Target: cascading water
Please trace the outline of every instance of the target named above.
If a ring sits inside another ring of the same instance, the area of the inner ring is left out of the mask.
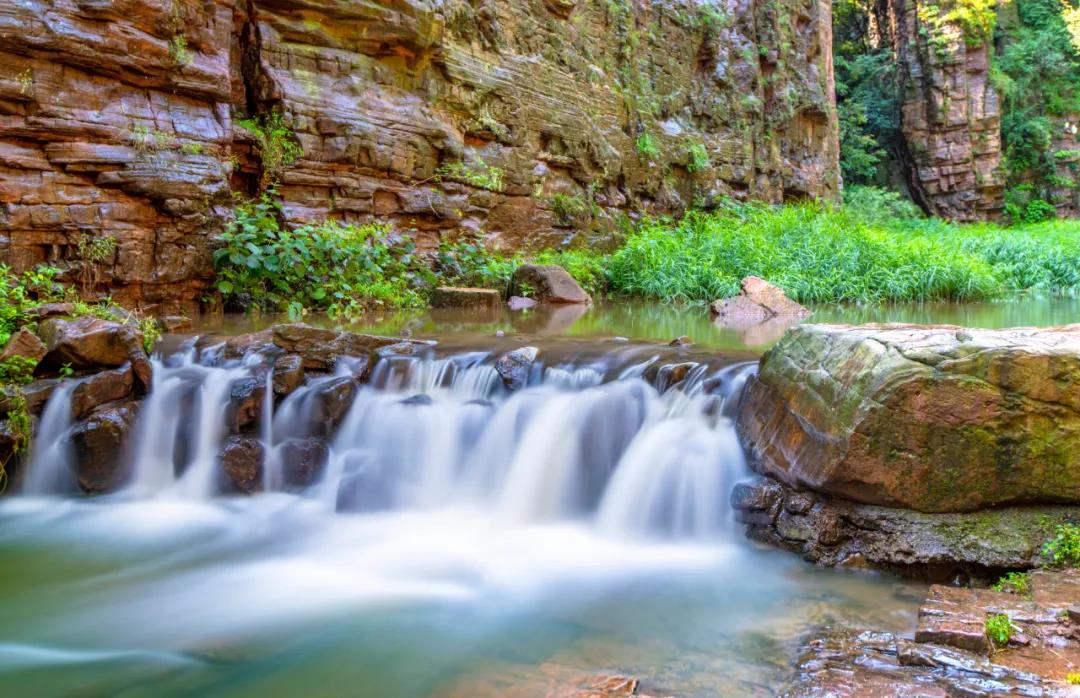
[[[72,424],[72,408],[71,399],[77,384],[73,381],[68,381],[59,386],[49,398],[42,416],[31,455],[31,464],[23,484],[23,493],[30,495],[66,494],[73,493],[76,489],[72,468],[72,448],[69,434]]]
[[[607,534],[707,537],[724,529],[727,493],[745,465],[728,416],[751,365],[737,364],[717,369],[704,364],[656,366],[657,356],[644,358],[625,348],[620,359],[565,360],[534,368],[531,386],[512,393],[503,388],[491,352],[471,351],[443,357],[389,356],[378,362],[364,386],[353,379],[365,366],[352,360],[340,361],[335,374],[312,378],[273,410],[273,400],[264,400],[255,429],[265,454],[262,484],[267,491],[291,490],[340,513],[465,508],[488,514],[505,525],[569,521],[590,521]],[[201,500],[224,494],[220,460],[232,387],[238,380],[256,378],[267,395],[273,395],[273,378],[265,357],[253,354],[243,361],[223,361],[216,350],[188,350],[154,362],[154,383],[138,421],[130,453],[130,497],[168,496]],[[36,494],[71,490],[69,430],[71,386],[60,387],[43,417],[41,434],[49,445],[36,454],[24,490]],[[326,440],[328,455],[320,477],[312,484],[298,487],[287,474],[292,446],[314,438]],[[339,393],[351,399],[335,425],[326,414],[325,395]]]

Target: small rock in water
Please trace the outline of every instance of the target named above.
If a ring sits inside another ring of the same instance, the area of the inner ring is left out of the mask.
[[[625,337],[621,336],[617,336],[612,339],[612,341],[620,343],[624,343],[629,342],[629,339]]]
[[[540,265],[526,264],[515,270],[511,282],[511,296],[524,296],[528,290],[539,302],[558,304],[584,304],[591,303],[591,298],[565,269],[557,265]]]
[[[418,394],[399,401],[404,405],[409,405],[424,406],[433,404],[433,400],[429,395],[423,394]]]
[[[536,359],[539,350],[535,347],[524,347],[502,355],[495,363],[495,370],[500,376],[505,386],[511,390],[516,390],[526,386],[532,366]]]
[[[515,311],[527,309],[538,305],[537,301],[530,298],[519,296],[513,296],[506,302],[510,310]]]
[[[711,307],[712,314],[723,320],[737,320],[762,322],[773,317],[805,317],[810,315],[810,311],[787,297],[781,289],[756,276],[747,276],[741,282],[741,293],[731,298],[714,301]]]
[[[503,330],[500,330],[496,331],[495,336],[501,338],[505,336],[505,332]]]
[[[669,343],[669,346],[676,347],[680,347],[692,345],[692,341],[690,337],[685,335],[683,335],[676,338]]]

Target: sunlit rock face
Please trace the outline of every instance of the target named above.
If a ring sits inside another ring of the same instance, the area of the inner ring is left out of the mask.
[[[944,11],[932,2],[916,0],[880,0],[878,16],[886,19],[880,28],[891,43],[898,59],[902,86],[900,123],[904,138],[908,180],[912,197],[931,214],[958,221],[995,219],[1002,211],[1005,181],[1000,133],[1001,111],[1000,99],[990,82],[990,58],[993,43],[974,36],[957,20],[946,20]]]
[[[969,330],[948,326],[871,325],[861,326],[804,325],[792,330],[763,358],[759,375],[749,382],[740,412],[739,427],[755,469],[787,484],[859,502],[934,512],[970,511],[1010,504],[1080,504],[1080,325],[1048,329]]]
[[[288,220],[387,220],[429,246],[454,232],[483,231],[492,244],[508,248],[565,243],[581,235],[602,242],[620,213],[677,211],[726,196],[766,198],[833,197],[839,190],[829,0],[762,2],[442,2],[310,2],[303,0],[198,0],[91,2],[31,0],[0,6],[0,113],[0,260],[21,269],[38,263],[76,260],[83,235],[114,236],[119,246],[101,266],[95,288],[125,302],[160,303],[167,313],[197,305],[211,280],[210,242],[231,213],[231,189],[252,193],[261,172],[250,134],[236,125],[236,115],[282,109],[305,154],[282,173],[279,191]]]

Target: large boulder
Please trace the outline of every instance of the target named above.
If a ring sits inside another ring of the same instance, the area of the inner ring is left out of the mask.
[[[530,297],[542,303],[565,304],[586,304],[591,302],[591,298],[565,269],[556,265],[540,265],[526,264],[517,268],[512,277],[509,296]]]
[[[79,486],[84,492],[95,494],[109,492],[119,488],[126,476],[122,456],[124,445],[137,416],[139,403],[135,401],[104,406],[96,410],[85,420],[76,424],[72,429],[71,437],[75,458],[75,472]]]
[[[1008,504],[1080,503],[1080,325],[1051,329],[969,330],[948,326],[868,325],[864,326],[804,325],[793,329],[762,358],[759,374],[748,382],[737,424],[754,468],[788,484],[860,502],[935,512],[969,511]]]
[[[68,364],[75,369],[94,369],[119,367],[130,362],[135,378],[137,387],[142,391],[149,390],[151,383],[151,365],[143,347],[143,335],[137,328],[131,325],[90,316],[86,316],[73,320],[54,318],[48,319],[39,325],[39,333],[48,350],[39,366],[39,370],[55,370]]]
[[[781,289],[756,276],[748,276],[741,280],[741,292],[734,297],[715,301],[711,306],[711,312],[718,320],[738,326],[764,322],[774,318],[802,318],[811,315],[809,310],[787,297]]]
[[[132,395],[134,382],[133,372],[130,366],[125,366],[118,369],[103,371],[94,374],[80,381],[72,393],[71,400],[72,415],[76,419],[82,419],[86,417],[95,409],[107,403],[126,399]]]

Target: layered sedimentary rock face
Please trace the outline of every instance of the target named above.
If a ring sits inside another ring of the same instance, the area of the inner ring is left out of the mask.
[[[990,83],[991,42],[971,27],[960,23],[951,0],[882,0],[879,15],[882,27],[890,38],[899,63],[901,87],[901,123],[910,191],[919,204],[931,214],[958,221],[972,221],[996,218],[1002,210],[1005,175],[1001,162],[1000,99]]]
[[[770,199],[832,196],[839,191],[828,0],[697,2],[599,0],[314,2],[307,0],[28,1],[0,6],[0,260],[21,269],[43,262],[84,261],[89,288],[132,303],[193,306],[209,288],[211,243],[230,215],[233,190],[250,196],[261,173],[255,139],[237,118],[280,111],[304,154],[278,173],[285,217],[294,223],[332,217],[348,221],[386,220],[428,245],[454,233],[473,231],[506,248],[563,243],[582,234],[601,240],[622,212],[675,211],[728,196]],[[86,237],[117,239],[117,246],[89,256],[78,244]]]

